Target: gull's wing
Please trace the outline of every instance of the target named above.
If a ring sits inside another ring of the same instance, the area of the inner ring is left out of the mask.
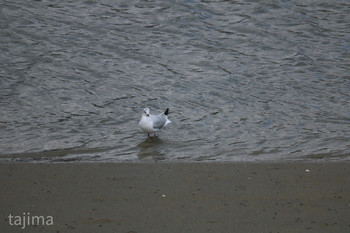
[[[154,129],[158,129],[158,130],[162,128],[165,124],[167,120],[167,119],[166,115],[162,114],[158,114],[160,115],[150,115],[150,117],[153,123],[153,127]]]

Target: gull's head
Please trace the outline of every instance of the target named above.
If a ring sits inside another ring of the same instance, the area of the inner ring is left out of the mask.
[[[143,112],[148,118],[150,113],[150,108],[146,107],[148,108],[144,108]]]

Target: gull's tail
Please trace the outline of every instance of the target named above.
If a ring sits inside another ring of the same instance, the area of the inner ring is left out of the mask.
[[[164,113],[164,115],[168,115],[169,113],[169,109],[168,107]]]
[[[164,113],[165,117],[166,115],[166,121],[164,125],[165,126],[170,123],[172,122],[168,119],[167,115],[169,114],[169,108],[167,108],[165,112]]]

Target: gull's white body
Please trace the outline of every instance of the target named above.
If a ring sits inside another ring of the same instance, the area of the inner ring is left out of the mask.
[[[150,114],[150,110],[149,108],[145,108],[142,115],[140,122],[139,120],[139,125],[141,129],[149,135],[150,133],[154,133],[162,128],[171,122],[168,118],[167,116],[168,112],[168,108],[164,113],[156,115],[154,115]]]

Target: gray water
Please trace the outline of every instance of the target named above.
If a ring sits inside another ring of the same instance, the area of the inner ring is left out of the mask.
[[[319,0],[301,1],[272,0],[268,1],[195,1],[111,1],[19,1],[0,1],[0,62],[0,161],[78,162],[163,161],[271,161],[297,160],[350,161],[350,1],[326,1]],[[149,139],[139,128],[138,124],[143,108],[149,106],[154,113],[161,113],[169,106],[171,123],[154,138]]]

